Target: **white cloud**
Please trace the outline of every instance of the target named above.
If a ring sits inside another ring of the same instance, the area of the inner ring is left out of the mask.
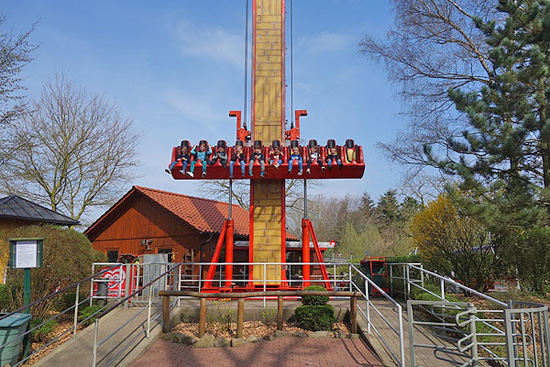
[[[186,21],[182,21],[178,26],[177,34],[181,42],[181,51],[184,56],[190,55],[201,57],[208,57],[218,61],[226,62],[237,67],[242,67],[244,63],[244,41],[242,36],[228,31],[221,27],[208,27],[198,26]]]

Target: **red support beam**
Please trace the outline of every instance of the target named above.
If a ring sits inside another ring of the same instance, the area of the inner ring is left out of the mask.
[[[226,247],[225,260],[226,264],[225,273],[225,287],[231,287],[233,280],[233,267],[234,257],[233,258],[234,250],[234,223],[233,219],[227,219],[225,223],[227,224],[225,237],[226,239]]]
[[[214,277],[217,266],[216,264],[219,260],[219,256],[220,256],[224,241],[226,235],[227,225],[227,221],[224,221],[216,246],[212,259],[207,275],[205,283],[204,288],[210,288],[212,285],[212,281]]]
[[[315,251],[318,259],[322,275],[325,282],[325,288],[328,290],[332,290],[328,276],[322,253],[318,244],[317,238],[312,225],[310,221],[308,219],[308,226],[314,246]]]

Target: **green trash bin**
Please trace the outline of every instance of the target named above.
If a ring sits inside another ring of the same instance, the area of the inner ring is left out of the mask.
[[[21,344],[23,340],[23,335],[27,329],[31,318],[31,314],[20,313],[16,313],[0,320],[0,366],[17,364],[20,351]],[[0,317],[6,315],[0,313]]]

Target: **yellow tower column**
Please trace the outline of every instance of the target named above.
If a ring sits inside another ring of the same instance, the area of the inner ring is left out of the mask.
[[[253,140],[261,140],[265,146],[269,146],[273,140],[285,141],[283,136],[285,113],[285,9],[284,0],[253,0],[253,17],[254,21],[253,38],[253,85],[252,98]],[[250,256],[250,262],[260,263],[275,262],[285,262],[286,235],[285,230],[285,180],[251,180],[251,201]],[[282,266],[267,266],[265,270],[263,266],[257,265],[252,268],[251,279],[256,286],[263,284],[264,275],[268,280],[267,285],[280,285],[284,277],[281,270]],[[269,157],[266,157],[266,167],[269,163]]]

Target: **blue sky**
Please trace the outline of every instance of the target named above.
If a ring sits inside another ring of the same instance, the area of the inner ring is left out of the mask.
[[[164,173],[164,168],[169,164],[171,148],[184,138],[193,142],[206,138],[211,142],[221,139],[235,141],[235,123],[228,110],[243,110],[245,0],[114,1],[80,1],[5,0],[1,8],[7,18],[7,23],[17,31],[25,30],[38,21],[31,41],[41,45],[35,53],[35,59],[22,73],[30,96],[39,94],[41,87],[53,73],[64,73],[77,84],[104,96],[116,104],[123,114],[134,119],[136,128],[144,133],[136,159],[140,164],[134,184],[186,194],[204,196],[197,191],[200,183],[176,181]],[[387,80],[384,68],[371,62],[359,54],[358,43],[365,33],[383,37],[393,20],[388,0],[294,0],[294,109],[308,109],[308,116],[302,119],[302,138],[323,142],[332,137],[342,144],[349,137],[364,147],[367,168],[362,180],[328,180],[313,192],[337,195],[369,193],[375,198],[399,184],[402,169],[388,162],[375,148],[376,142],[390,142],[403,123],[398,116],[399,102]]]

